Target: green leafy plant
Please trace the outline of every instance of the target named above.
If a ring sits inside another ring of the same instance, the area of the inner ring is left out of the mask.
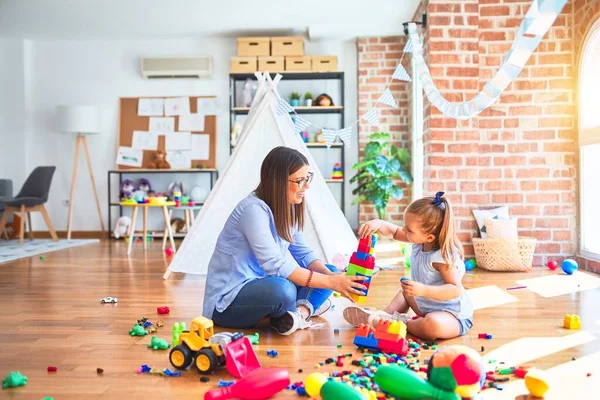
[[[296,92],[292,92],[290,96],[291,99],[294,100],[299,100],[301,96],[300,97],[300,93]]]
[[[313,94],[310,92],[306,92],[304,96],[304,99],[307,100],[312,100],[313,98]]]
[[[368,136],[369,141],[365,147],[363,160],[352,166],[358,172],[350,180],[351,184],[355,182],[359,185],[351,192],[358,196],[352,201],[352,205],[365,201],[369,201],[373,203],[380,219],[386,219],[386,209],[390,198],[403,199],[403,190],[395,184],[393,178],[398,178],[408,184],[412,183],[413,178],[409,171],[410,155],[407,150],[390,144],[391,134],[384,132],[375,132]]]

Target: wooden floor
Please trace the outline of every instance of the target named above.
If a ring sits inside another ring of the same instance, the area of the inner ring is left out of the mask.
[[[201,383],[197,371],[185,371],[182,378],[135,374],[142,363],[161,369],[169,367],[168,351],[151,351],[146,346],[151,337],[130,337],[128,332],[139,318],[147,317],[152,321],[157,321],[156,307],[167,305],[172,313],[162,318],[166,324],[157,334],[170,342],[173,322],[190,322],[193,317],[201,315],[204,279],[198,276],[175,274],[167,282],[161,278],[168,262],[160,250],[160,242],[154,242],[145,254],[137,243],[130,259],[126,255],[126,243],[122,241],[102,241],[101,243],[48,254],[45,260],[36,257],[0,265],[0,374],[3,378],[11,371],[19,371],[30,378],[26,387],[1,390],[0,398],[35,399],[51,396],[57,399],[175,399],[200,398],[207,389],[215,387],[219,379],[232,380],[223,369],[207,383]],[[527,363],[546,369],[600,351],[600,342],[596,338],[600,333],[600,288],[545,299],[526,289],[510,291],[519,301],[475,311],[475,326],[468,335],[445,343],[464,343],[479,350],[485,345],[484,354],[521,338],[538,338],[509,350],[526,360],[531,347],[543,347],[547,355],[536,356]],[[324,315],[325,327],[297,332],[290,337],[277,336],[266,327],[259,328],[260,344],[255,348],[263,366],[282,366],[291,370],[293,381],[301,380],[314,370],[315,364],[329,357],[348,352],[358,353],[352,343],[355,331],[343,321],[341,313],[348,300],[334,297],[335,308]],[[476,276],[465,276],[464,283],[467,288],[495,285],[502,289],[515,285],[516,280],[549,274],[546,268],[534,268],[530,273],[491,273],[477,270]],[[381,271],[374,279],[369,294],[369,306],[382,307],[395,293],[404,270]],[[580,332],[561,329],[565,313],[580,314],[583,328]],[[100,299],[106,296],[119,297],[118,305],[100,304]],[[278,399],[298,398],[292,390],[277,395]],[[493,334],[493,340],[477,339],[480,332]],[[271,349],[279,351],[278,358],[267,357],[266,352]],[[589,379],[600,384],[598,367]],[[58,373],[47,373],[47,366],[58,366]],[[567,380],[552,383],[557,387],[571,385]],[[596,398],[589,392],[577,398]],[[97,367],[104,368],[104,375],[96,375]],[[565,345],[561,339],[575,337]],[[393,247],[388,256],[397,257]],[[328,366],[322,369],[329,371],[337,368]],[[334,327],[340,330],[339,335],[334,334]],[[431,352],[424,352],[425,359]]]

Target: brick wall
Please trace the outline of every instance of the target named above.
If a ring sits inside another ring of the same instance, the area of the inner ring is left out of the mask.
[[[357,42],[358,50],[358,108],[359,116],[363,115],[374,106],[379,106],[381,127],[374,127],[362,119],[359,123],[359,159],[363,157],[363,149],[368,141],[367,136],[373,132],[388,132],[392,134],[394,145],[410,149],[411,143],[408,122],[408,104],[411,94],[411,85],[407,82],[394,80],[390,86],[391,91],[399,105],[399,109],[393,109],[387,106],[377,103],[398,63],[402,58],[406,37],[379,37],[359,38]],[[410,201],[411,197],[410,187],[398,182],[399,186],[404,189],[404,199],[400,200],[390,199],[387,210],[387,219],[398,223],[404,210]],[[371,202],[364,202],[359,207],[359,224],[377,217],[376,211]],[[406,55],[403,62],[405,66],[409,63],[410,57]]]
[[[455,205],[460,236],[464,243],[467,254],[473,254],[471,238],[477,235],[472,209],[509,205],[511,215],[519,218],[520,234],[539,238],[534,264],[542,264],[550,257],[560,259],[575,254],[578,247],[577,200],[577,176],[578,154],[577,146],[576,65],[584,35],[600,10],[600,0],[570,0],[519,76],[504,92],[498,102],[478,116],[466,121],[457,121],[443,116],[425,100],[424,108],[425,196],[440,190],[446,191]],[[427,12],[429,28],[419,30],[424,42],[425,56],[437,87],[447,99],[455,101],[468,100],[480,90],[501,64],[530,5],[531,0],[423,0],[413,20],[420,20],[421,12]],[[377,85],[383,85],[375,78],[392,72],[383,72],[383,60],[392,60],[396,51],[382,48],[383,42],[392,38],[359,39],[359,113],[367,111],[380,92]],[[373,211],[368,205],[362,205],[359,211],[360,222],[370,218]],[[371,127],[362,124],[359,131],[362,142]],[[410,110],[410,86],[405,88]],[[408,128],[403,134],[411,134]]]

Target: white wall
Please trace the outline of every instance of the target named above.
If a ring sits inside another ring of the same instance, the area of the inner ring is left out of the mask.
[[[25,75],[24,61],[25,41],[21,39],[0,38],[0,141],[1,145],[0,158],[0,179],[13,179],[13,192],[17,193],[26,176],[25,123],[26,118],[25,109]]]
[[[49,212],[57,230],[66,230],[68,208],[63,203],[69,196],[73,160],[74,140],[72,136],[57,133],[54,124],[56,106],[64,104],[94,104],[103,108],[104,121],[103,134],[88,137],[88,145],[105,222],[107,222],[107,171],[115,168],[118,122],[118,97],[134,96],[217,95],[220,111],[218,117],[218,141],[217,157],[219,170],[224,167],[229,156],[229,121],[228,104],[229,82],[229,58],[237,52],[235,38],[198,39],[188,38],[161,40],[122,40],[108,41],[86,40],[35,40],[30,47],[0,44],[0,54],[20,52],[25,62],[10,61],[8,68],[3,61],[0,70],[3,77],[12,76],[10,90],[0,92],[0,105],[4,105],[16,98],[21,106],[13,106],[10,113],[11,130],[26,131],[26,139],[19,142],[19,154],[11,152],[9,160],[26,159],[24,175],[38,165],[49,164],[57,166],[48,206]],[[144,80],[139,73],[139,57],[147,56],[192,55],[209,54],[213,56],[214,76],[212,80]],[[307,54],[337,54],[340,60],[340,69],[346,71],[346,120],[352,123],[356,118],[356,47],[354,41],[340,42],[307,42]],[[100,226],[85,163],[82,158],[79,163],[74,212],[73,230],[99,230]],[[346,193],[346,212],[351,225],[355,227],[358,221],[357,208],[349,205],[352,198],[349,187]],[[352,173],[351,166],[357,159],[357,145],[347,151],[345,176],[350,177]],[[34,219],[34,230],[45,229],[43,221]],[[23,149],[27,143],[31,144],[25,155]]]

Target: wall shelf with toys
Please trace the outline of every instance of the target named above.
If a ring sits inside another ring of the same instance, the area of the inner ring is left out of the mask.
[[[125,198],[143,194],[135,191],[151,191],[150,195],[170,197],[168,190],[170,185],[175,183],[177,187],[184,186],[184,196],[194,200],[196,206],[202,206],[206,198],[214,186],[218,178],[218,170],[214,168],[204,169],[150,169],[108,170],[108,218],[109,224],[108,237],[113,239],[113,228],[117,218],[124,216],[124,208],[132,208],[121,206],[120,201]],[[153,232],[150,237],[162,237],[164,222],[160,217],[155,221],[150,221],[149,228]],[[178,207],[173,207],[173,218],[178,218]],[[174,233],[174,237],[184,237],[185,233]],[[118,207],[118,212],[113,211],[114,207]],[[173,174],[178,174],[174,182]]]

